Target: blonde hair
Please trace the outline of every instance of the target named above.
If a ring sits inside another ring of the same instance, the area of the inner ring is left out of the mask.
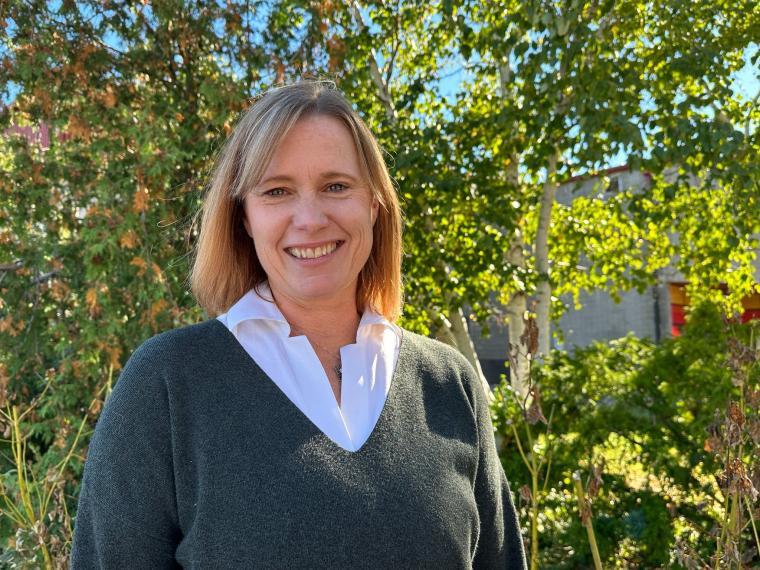
[[[402,253],[401,228],[402,222],[398,199],[378,144],[371,132],[331,81],[304,80],[297,83],[272,89],[263,94],[242,117],[225,143],[216,161],[201,209],[201,224],[190,276],[191,290],[199,303],[212,317],[225,312],[248,291],[267,280],[267,276],[256,254],[253,242],[244,229],[243,199],[246,193],[260,181],[280,141],[299,119],[311,115],[327,116],[340,120],[352,134],[363,172],[372,193],[380,205],[373,231],[373,243],[370,256],[359,274],[356,303],[360,312],[369,306],[393,323],[397,320],[402,306],[401,262]]]

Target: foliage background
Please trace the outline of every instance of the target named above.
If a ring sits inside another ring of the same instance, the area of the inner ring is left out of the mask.
[[[40,557],[46,565],[65,559],[87,441],[103,403],[132,349],[153,333],[204,318],[187,291],[186,275],[195,231],[192,224],[215,152],[253,96],[275,83],[307,75],[333,78],[362,113],[386,150],[406,216],[404,269],[407,295],[403,325],[426,334],[440,330],[443,317],[467,305],[482,324],[501,302],[520,317],[531,298],[555,320],[565,308],[559,296],[603,288],[613,293],[653,283],[657,270],[673,262],[691,282],[694,300],[709,299],[729,313],[755,286],[753,266],[759,228],[757,103],[737,96],[730,85],[760,27],[758,7],[751,1],[454,1],[430,2],[232,1],[32,1],[0,4],[0,90],[9,105],[0,111],[0,127],[48,124],[52,134],[49,149],[14,135],[0,139],[0,403],[7,411],[1,468],[7,515],[0,520],[0,544],[9,560]],[[556,409],[556,433],[581,433],[596,445],[644,455],[640,467],[658,476],[675,471],[686,492],[696,492],[686,472],[698,464],[669,459],[672,454],[700,454],[699,432],[730,393],[714,391],[725,379],[715,372],[699,410],[680,403],[657,413],[691,425],[689,434],[647,433],[643,452],[621,439],[607,442],[602,415],[583,413],[583,393],[629,401],[648,393],[647,410],[661,397],[659,378],[667,374],[674,403],[698,381],[679,370],[690,365],[691,344],[668,360],[662,350],[631,340],[576,356],[557,356],[538,376]],[[606,558],[624,560],[618,541],[632,540],[630,559],[646,565],[669,565],[682,529],[662,511],[663,493],[637,490],[619,476],[608,487],[619,499],[602,514],[621,521],[600,538]],[[553,203],[552,188],[568,176],[593,172],[620,154],[653,177],[647,192],[624,191],[615,200],[581,199],[566,207]],[[587,563],[570,505],[550,494],[542,539],[545,565],[561,559],[557,549],[572,545],[580,559],[561,555],[568,565]],[[660,522],[634,534],[633,498],[640,498]],[[569,442],[557,458],[556,474],[584,463]],[[443,79],[461,71],[462,83],[450,94]],[[516,483],[524,479],[508,454],[505,465]],[[574,372],[596,359],[601,373]],[[711,287],[728,282],[728,298]],[[49,502],[36,498],[37,489],[51,492]],[[702,525],[697,511],[686,511],[690,521]]]
[[[541,387],[541,403],[551,423],[534,433],[534,454],[552,457],[541,511],[540,568],[593,568],[585,530],[581,524],[572,484],[572,473],[580,469],[593,481],[594,469],[604,466],[598,494],[593,500],[594,524],[605,568],[713,567],[754,567],[759,561],[749,519],[737,547],[739,564],[727,558],[709,565],[727,508],[727,491],[720,478],[724,472],[721,457],[728,449],[715,434],[725,435],[724,425],[734,426],[727,418],[730,400],[738,402],[743,388],[748,397],[744,404],[748,447],[742,455],[755,488],[760,484],[757,450],[760,443],[760,357],[756,344],[760,325],[726,324],[719,310],[709,302],[695,309],[681,336],[658,344],[630,336],[607,343],[596,343],[570,355],[557,351],[536,372],[535,380]],[[515,491],[531,483],[524,465],[514,450],[518,436],[525,441],[523,415],[508,395],[497,399],[494,415],[497,432],[503,437],[505,469]],[[732,364],[738,340],[755,346],[749,376],[740,384]],[[518,492],[525,521],[529,520],[527,492]],[[757,494],[752,498],[757,526]]]

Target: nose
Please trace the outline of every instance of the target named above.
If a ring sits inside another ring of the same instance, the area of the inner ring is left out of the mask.
[[[296,229],[309,232],[324,228],[328,225],[328,217],[325,209],[325,205],[321,203],[318,197],[312,196],[301,196],[294,205],[294,209],[292,217],[293,224]]]

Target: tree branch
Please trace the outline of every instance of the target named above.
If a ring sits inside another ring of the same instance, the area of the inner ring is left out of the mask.
[[[0,264],[0,271],[4,272],[15,271],[19,269],[24,266],[23,260],[17,260],[11,263]]]
[[[377,88],[379,97],[382,102],[388,117],[392,122],[396,122],[396,114],[389,92],[387,85],[384,81],[378,65],[374,50],[370,47],[370,58],[369,60],[371,77]],[[366,26],[361,15],[357,2],[351,1],[350,8],[352,13],[359,27],[360,32],[366,31]]]

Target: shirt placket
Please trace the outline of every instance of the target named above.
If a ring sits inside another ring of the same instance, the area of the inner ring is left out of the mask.
[[[345,419],[337,403],[328,378],[317,356],[308,340],[305,336],[296,336],[285,339],[293,373],[299,381],[295,382],[300,385],[305,407],[304,413],[326,435],[330,433],[341,434],[342,441],[334,442],[348,449],[353,449],[353,445]]]

